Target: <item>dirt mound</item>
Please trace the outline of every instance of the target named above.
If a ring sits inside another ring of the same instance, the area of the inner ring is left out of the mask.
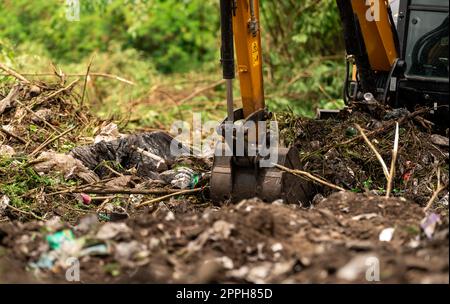
[[[367,260],[374,259],[379,263],[381,283],[416,283],[435,282],[448,283],[448,219],[443,219],[434,232],[434,238],[430,241],[421,231],[420,224],[425,215],[416,204],[400,199],[386,199],[375,196],[338,192],[309,210],[293,206],[263,203],[256,200],[244,201],[235,206],[227,206],[220,209],[209,208],[193,210],[186,201],[173,201],[168,204],[162,204],[154,211],[114,224],[120,226],[120,233],[111,233],[111,223],[92,224],[88,230],[81,231],[79,225],[72,228],[78,239],[91,238],[86,244],[110,243],[111,251],[100,256],[86,255],[81,257],[81,276],[84,282],[173,282],[204,283],[219,282],[288,283],[323,282],[366,282]],[[41,223],[29,223],[24,225],[4,224],[0,226],[1,243],[11,250],[14,260],[30,265],[37,262],[49,247],[39,231],[48,226]],[[57,278],[64,280],[64,269],[55,266],[48,269],[33,269],[42,281]],[[394,236],[388,241],[380,241],[380,234],[392,227]],[[109,235],[105,238],[101,237],[101,233]]]
[[[439,171],[442,184],[448,184],[448,167],[449,151],[448,134],[443,136],[433,133],[432,123],[423,118],[419,114],[424,113],[423,109],[411,114],[405,110],[395,110],[383,109],[382,113],[378,113],[379,119],[375,119],[373,115],[359,111],[344,111],[337,118],[325,120],[315,120],[292,117],[288,113],[280,116],[282,134],[287,142],[296,145],[301,152],[301,159],[304,165],[304,170],[315,174],[337,185],[354,192],[360,192],[373,191],[382,196],[386,189],[386,180],[379,162],[374,154],[358,133],[356,125],[361,126],[388,166],[392,158],[392,151],[394,142],[395,122],[400,122],[400,133],[399,150],[394,183],[394,194],[422,204],[426,204],[436,188]],[[330,193],[329,189],[323,189],[326,195]]]

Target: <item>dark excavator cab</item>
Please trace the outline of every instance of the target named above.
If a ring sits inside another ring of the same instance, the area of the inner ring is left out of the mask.
[[[449,97],[449,2],[445,0],[400,0],[397,25],[400,50],[400,59],[405,62],[403,78],[398,79],[398,88],[394,106],[412,109],[418,105],[424,105],[432,108],[433,119],[438,121],[438,125],[443,125],[448,129]]]
[[[430,119],[436,122],[436,126],[440,129],[448,129],[449,95],[449,51],[448,47],[449,39],[449,4],[447,0],[399,0],[389,1],[390,5],[383,3],[379,4],[387,7],[387,15],[380,15],[386,19],[374,26],[372,21],[366,19],[365,8],[356,0],[337,0],[344,29],[344,34],[349,62],[345,90],[345,98],[348,103],[355,101],[364,101],[365,93],[370,93],[378,101],[396,108],[406,108],[411,111],[418,107],[423,106],[431,108]],[[388,36],[394,42],[396,55],[389,69],[377,66],[373,58],[377,58],[379,53],[393,54],[392,47],[385,43]],[[381,40],[373,39],[373,33],[379,33]],[[350,68],[354,64],[357,68],[357,73],[352,72]]]

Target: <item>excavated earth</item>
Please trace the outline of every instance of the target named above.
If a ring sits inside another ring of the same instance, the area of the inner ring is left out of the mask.
[[[385,110],[380,114],[357,110],[344,116],[326,120],[303,119],[287,114],[278,116],[285,143],[297,145],[305,170],[347,190],[340,193],[317,184],[317,194],[313,201],[302,205],[287,205],[280,202],[264,203],[256,199],[245,200],[237,204],[214,205],[209,201],[207,190],[191,196],[178,196],[138,209],[133,202],[144,198],[134,195],[121,195],[115,201],[115,206],[125,211],[125,217],[108,218],[97,212],[103,202],[101,196],[89,207],[79,203],[79,196],[52,185],[41,186],[22,195],[29,207],[18,206],[14,209],[4,205],[0,218],[0,282],[44,282],[67,283],[74,274],[72,270],[79,265],[81,283],[449,283],[449,240],[448,189],[439,193],[430,208],[424,210],[438,184],[448,184],[448,143],[433,132],[429,121],[419,116]],[[368,132],[377,131],[370,136],[386,163],[390,164],[395,121],[400,121],[400,148],[392,197],[384,198],[386,181],[378,161],[365,143],[357,138],[356,123]],[[18,110],[2,114],[2,124],[16,125],[13,132],[31,143],[26,145],[11,137],[3,137],[2,144],[11,146],[23,156],[36,150],[46,138],[35,133],[30,137],[27,112],[23,110],[18,122]],[[52,108],[66,106],[62,121],[86,122],[91,119],[78,111],[69,119],[70,93],[56,100],[48,98],[34,100],[32,109],[37,112],[40,105]],[[118,174],[128,176],[121,187],[137,187],[145,183],[146,190],[156,186],[121,162]],[[7,174],[15,168],[0,168],[0,198],[10,192],[14,177]],[[62,231],[70,232],[69,238],[63,245],[52,245],[48,238]],[[69,134],[73,147],[91,142],[79,132]],[[210,161],[200,160],[201,164],[187,163],[208,172]],[[59,88],[44,87],[43,91],[54,99]],[[115,175],[97,174],[106,181]],[[27,89],[22,87],[22,97],[28,96]],[[95,135],[95,128],[90,125],[91,134]],[[53,119],[52,125],[63,127]],[[41,131],[49,127],[39,124]],[[69,178],[76,180],[81,176],[74,175]],[[9,88],[2,88],[6,97]],[[203,185],[208,186],[206,173]]]

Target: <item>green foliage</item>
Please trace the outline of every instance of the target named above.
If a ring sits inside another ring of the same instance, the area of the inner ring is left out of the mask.
[[[54,179],[46,176],[41,176],[34,171],[33,169],[26,165],[27,163],[26,159],[0,158],[0,172],[11,177],[6,182],[3,178],[0,184],[0,192],[6,195],[10,198],[12,205],[16,207],[27,206],[27,201],[23,196],[29,191],[36,188],[53,186],[58,182]]]
[[[215,49],[218,16],[215,9],[216,5],[206,4],[201,0],[180,1],[174,0],[159,1],[153,0],[144,1],[116,0],[80,0],[80,21],[70,21],[66,19],[66,7],[61,0],[4,0],[0,5],[0,14],[10,17],[0,19],[0,37],[5,37],[17,44],[21,44],[31,41],[40,44],[45,45],[52,58],[65,63],[72,62],[78,62],[95,51],[100,52],[107,52],[111,43],[116,42],[120,44],[122,49],[135,49],[144,53],[162,72],[182,72],[198,66],[202,62],[212,60],[217,53]]]
[[[118,75],[136,82],[136,86],[112,85],[110,79],[96,78],[95,96],[88,90],[88,97],[95,112],[104,117],[120,113],[132,101],[146,101],[150,89],[162,82],[161,72],[169,79],[194,79],[192,71],[206,80],[210,75],[217,75],[212,81],[220,77],[219,65],[220,47],[219,14],[219,1],[186,0],[80,0],[80,21],[67,21],[65,0],[2,0],[0,4],[0,14],[9,18],[0,18],[0,60],[26,73],[49,71],[50,62],[56,63],[67,73],[84,73],[92,56],[96,53],[91,70]],[[344,53],[340,22],[335,0],[299,0],[295,1],[261,1],[261,24],[264,48],[264,70],[267,101],[272,110],[280,111],[290,107],[296,114],[312,116],[317,108],[338,108],[342,106],[342,90],[344,74]],[[178,117],[181,112],[192,111],[191,105],[177,105],[178,109],[168,109],[162,115],[159,108],[144,102],[141,123],[159,127]],[[221,106],[211,106],[210,110],[223,116],[225,108]],[[221,87],[215,101],[223,100],[224,93]],[[212,102],[199,95],[195,100],[205,103]],[[203,107],[205,114],[210,113]]]

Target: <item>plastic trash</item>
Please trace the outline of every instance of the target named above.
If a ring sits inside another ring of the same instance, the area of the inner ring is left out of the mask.
[[[65,230],[59,231],[53,234],[47,235],[46,239],[51,249],[56,250],[56,249],[60,249],[64,243],[70,242],[74,242],[75,241],[75,237],[72,231],[67,229]]]
[[[437,226],[441,221],[441,219],[439,215],[435,213],[431,213],[424,218],[421,223],[421,227],[428,239],[432,239]]]
[[[105,126],[101,128],[100,133],[96,136],[94,140],[94,144],[104,141],[106,142],[116,140],[121,137],[123,136],[123,135],[119,133],[118,126],[114,123],[110,123]]]
[[[96,235],[96,238],[102,240],[108,240],[113,239],[120,235],[121,234],[128,234],[128,235],[132,233],[131,229],[124,223],[111,223],[111,222],[103,225],[99,230]]]
[[[200,175],[189,168],[185,167],[180,167],[175,169],[166,171],[160,174],[160,177],[166,182],[176,188],[182,189],[193,188],[196,186],[200,179]]]
[[[92,201],[92,198],[88,195],[83,193],[78,195],[77,196],[79,202],[84,204],[85,205],[90,205]]]
[[[105,244],[99,244],[85,248],[80,252],[80,256],[105,256],[110,254],[110,250],[108,246]]]
[[[0,198],[0,216],[3,216],[10,203],[10,198],[8,196],[4,195]]]
[[[368,255],[359,255],[355,257],[351,260],[348,263],[338,270],[336,276],[340,279],[348,281],[353,281],[359,279],[364,279],[364,274],[368,268],[368,263],[369,259],[374,258],[372,255]]]
[[[77,147],[70,152],[71,155],[82,162],[85,166],[94,171],[101,177],[109,175],[110,171],[99,164],[105,161],[111,161],[121,165],[122,168],[126,169],[136,168],[138,176],[154,179],[159,179],[158,171],[160,160],[164,160],[165,164],[169,167],[173,164],[177,157],[185,154],[189,154],[189,149],[183,146],[167,133],[160,131],[133,135],[111,141],[102,141],[92,145]],[[171,148],[171,144],[182,148],[176,153],[172,153]],[[150,153],[153,157],[138,151],[139,148]]]
[[[395,228],[387,228],[383,230],[382,231],[379,236],[379,240],[383,242],[389,242],[393,239],[394,231],[395,233]]]
[[[34,169],[39,173],[43,173],[47,174],[53,172],[58,172],[64,175],[65,178],[68,179],[74,177],[78,177],[88,183],[98,182],[99,180],[98,176],[92,171],[85,167],[82,162],[69,155],[52,152],[42,152],[38,158],[39,162],[34,165]]]

